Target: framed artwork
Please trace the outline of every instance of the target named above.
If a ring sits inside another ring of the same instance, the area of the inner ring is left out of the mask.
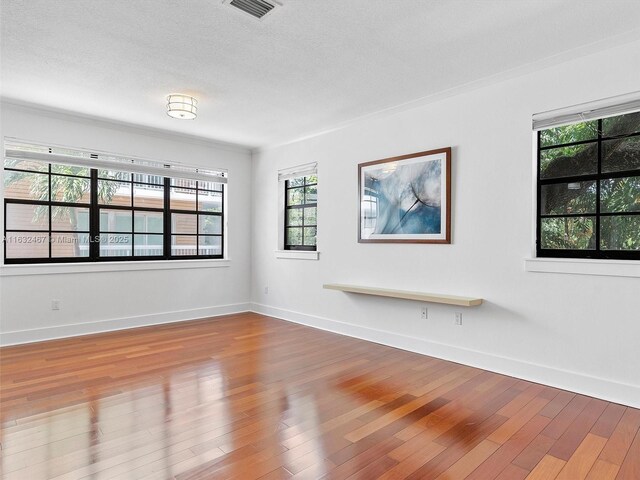
[[[363,163],[358,165],[359,187],[359,242],[400,243],[451,243],[451,147],[411,154]]]

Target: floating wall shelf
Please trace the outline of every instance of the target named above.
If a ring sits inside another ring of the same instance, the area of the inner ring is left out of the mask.
[[[323,288],[351,293],[355,293],[369,295],[386,297],[410,300],[461,306],[467,307],[481,305],[484,299],[479,298],[419,292],[386,289],[362,286],[338,284],[324,284]]]

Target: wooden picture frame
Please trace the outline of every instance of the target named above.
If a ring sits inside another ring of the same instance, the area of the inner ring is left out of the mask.
[[[358,243],[420,243],[451,244],[451,147],[447,147],[358,164],[359,217],[358,222]]]

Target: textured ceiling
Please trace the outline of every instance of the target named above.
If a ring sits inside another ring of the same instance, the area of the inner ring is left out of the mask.
[[[216,0],[1,0],[2,94],[5,98],[251,146],[269,145],[320,131],[352,119],[472,82],[577,48],[598,50],[600,43],[621,34],[640,37],[640,0],[281,0],[282,5],[261,22]],[[189,93],[200,99],[199,116],[195,121],[174,120],[165,115],[165,95],[176,92]]]

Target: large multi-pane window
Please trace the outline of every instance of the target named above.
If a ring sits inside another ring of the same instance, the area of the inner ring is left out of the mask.
[[[222,258],[224,231],[224,185],[220,183],[82,167],[12,158],[6,158],[4,172],[4,186],[5,230],[4,257],[6,263],[124,260],[206,258]]]
[[[285,219],[284,246],[285,250],[316,250],[317,220],[317,175],[308,175],[289,179],[285,181]]]
[[[538,134],[538,185],[537,254],[543,257],[566,257],[640,259],[640,112],[637,112],[541,130]]]

